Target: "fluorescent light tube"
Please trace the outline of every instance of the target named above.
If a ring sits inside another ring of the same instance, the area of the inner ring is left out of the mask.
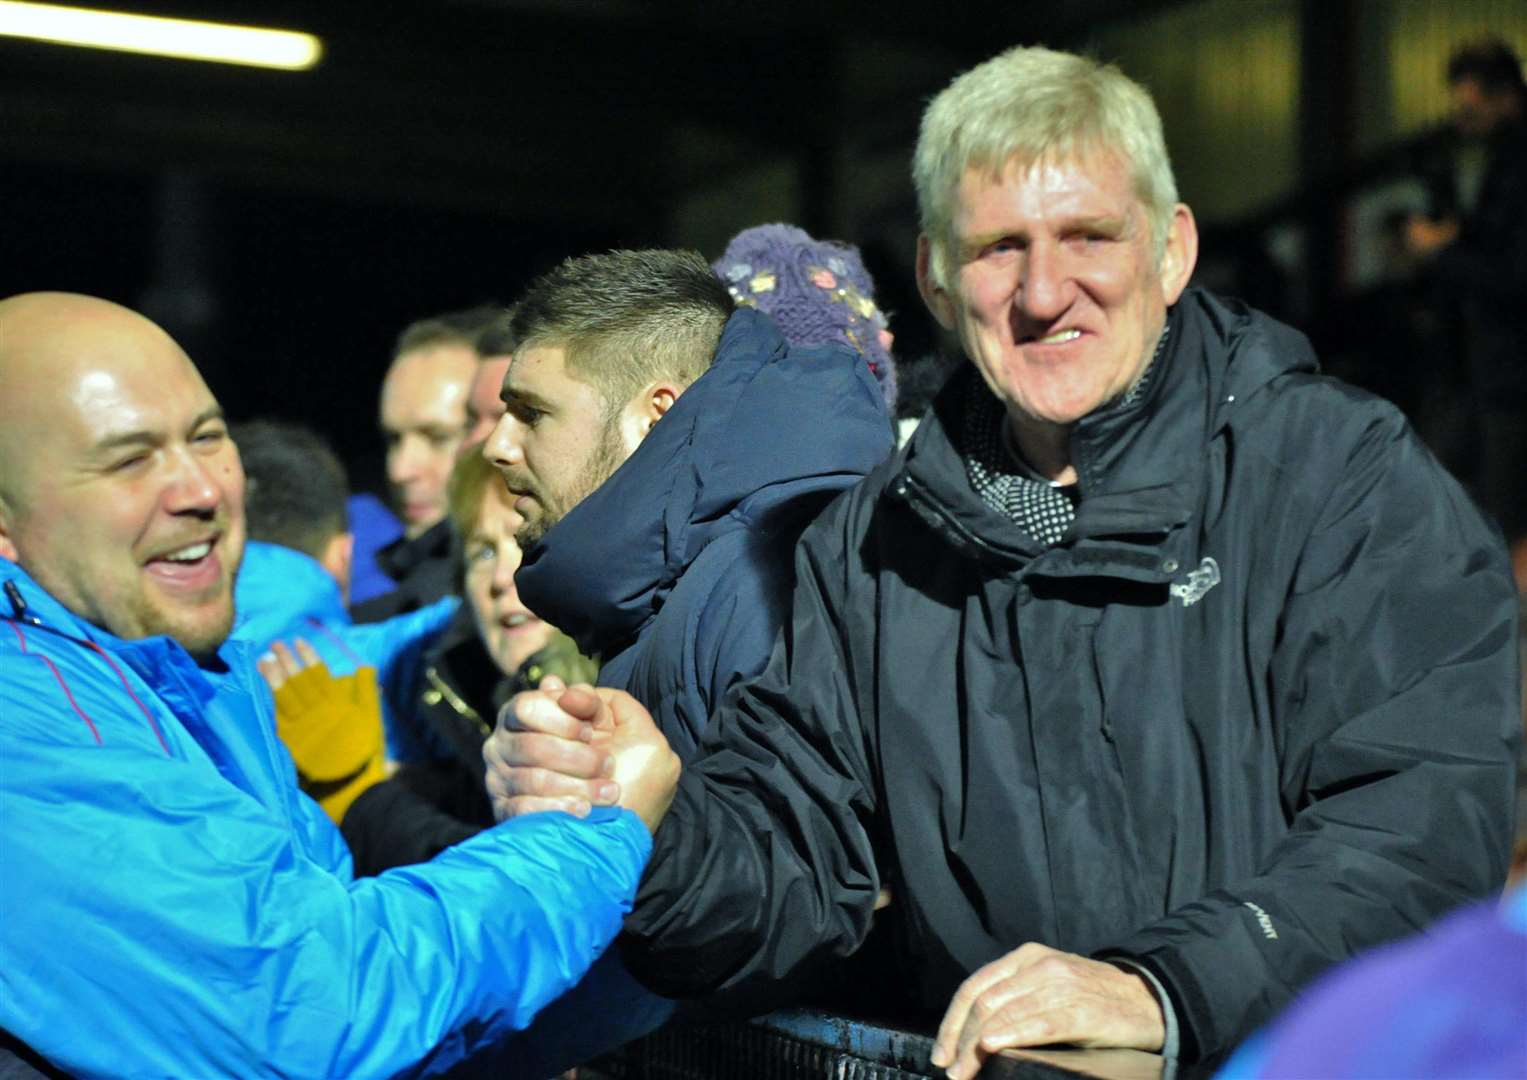
[[[313,67],[322,56],[323,44],[316,36],[304,33],[183,19],[139,15],[50,4],[0,0],[0,34],[40,41],[169,57],[290,70],[303,70]]]

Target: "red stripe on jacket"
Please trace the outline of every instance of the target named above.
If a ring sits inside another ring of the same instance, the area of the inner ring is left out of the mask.
[[[11,620],[7,619],[17,635],[22,653],[42,660],[52,673],[73,710],[87,725],[98,745],[104,744],[95,724],[77,703],[59,670],[51,659],[44,654],[31,652],[27,640],[19,624]]]

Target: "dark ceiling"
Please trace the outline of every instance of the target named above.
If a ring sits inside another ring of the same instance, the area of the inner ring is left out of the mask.
[[[395,335],[409,320],[489,300],[508,301],[537,273],[566,255],[618,246],[689,245],[716,256],[732,231],[777,216],[862,245],[905,356],[923,356],[937,338],[912,285],[913,214],[906,165],[923,101],[959,70],[1019,41],[1078,46],[1098,21],[1147,14],[1167,3],[1111,0],[948,4],[915,8],[824,0],[750,4],[613,0],[454,0],[369,3],[213,0],[107,3],[112,8],[310,31],[325,39],[326,57],[314,71],[289,74],[0,39],[0,295],[46,287],[93,293],[142,309],[182,341],[234,417],[275,416],[309,424],[333,439],[361,489],[379,487],[381,454],[374,419],[377,386]]]
[[[109,5],[120,9],[307,30],[326,40],[327,56],[314,71],[292,74],[132,56],[0,39],[0,151],[5,158],[131,169],[193,168],[202,174],[525,218],[567,217],[648,231],[633,240],[663,239],[665,217],[676,198],[763,154],[813,155],[849,136],[869,146],[907,147],[922,100],[960,68],[1019,40],[1076,44],[1096,22],[1147,13],[1166,3],[1088,0],[899,6],[826,0],[744,4],[623,0],[456,0],[367,4],[169,0]]]

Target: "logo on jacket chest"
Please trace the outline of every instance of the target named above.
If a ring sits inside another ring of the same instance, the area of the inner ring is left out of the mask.
[[[1188,572],[1185,581],[1172,584],[1169,588],[1170,595],[1181,600],[1184,607],[1190,607],[1203,598],[1221,579],[1220,569],[1213,557],[1205,557],[1197,569]]]

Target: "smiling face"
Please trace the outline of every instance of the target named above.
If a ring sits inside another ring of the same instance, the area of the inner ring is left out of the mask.
[[[497,475],[489,472],[488,486],[476,522],[465,538],[463,546],[465,596],[472,609],[478,632],[498,668],[506,675],[515,673],[533,654],[546,646],[554,630],[531,613],[519,600],[513,577],[521,562],[521,551],[513,536],[521,524]]]
[[[515,499],[513,508],[525,521],[517,537],[524,548],[540,539],[564,515],[607,480],[630,455],[651,424],[641,424],[639,404],[645,393],[611,418],[599,391],[565,371],[565,350],[551,346],[525,348],[516,354],[503,383],[502,399],[507,409],[484,446],[483,454],[498,468]]]
[[[0,455],[0,554],[18,562],[44,589],[76,614],[124,639],[168,634],[201,659],[215,652],[229,633],[233,616],[232,585],[244,548],[243,471],[216,402],[189,359],[161,330],[129,311],[86,298],[47,294],[10,300],[0,317],[0,340],[13,330],[0,361],[5,445]]]
[[[945,327],[958,331],[964,349],[994,394],[1003,402],[1021,440],[1025,428],[1064,428],[1126,392],[1143,373],[1164,323],[1166,306],[1176,301],[1189,278],[1196,253],[1196,233],[1187,207],[1177,206],[1158,260],[1145,207],[1134,192],[1128,167],[1111,156],[1095,154],[1077,160],[1043,161],[1027,167],[1010,165],[998,179],[975,171],[965,174],[959,189],[951,240],[952,281],[933,281],[928,238],[919,241],[918,281],[931,310]]]
[[[384,378],[381,402],[381,425],[387,444],[387,472],[396,508],[405,523],[405,535],[412,538],[422,534],[446,515],[445,487],[459,447],[466,433],[468,391],[478,364],[475,352],[467,345],[447,344],[418,349],[399,356]]]

